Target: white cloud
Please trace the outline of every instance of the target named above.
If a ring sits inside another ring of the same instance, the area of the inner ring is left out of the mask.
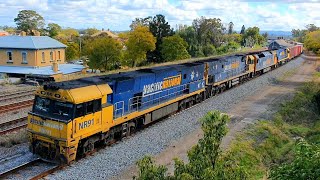
[[[231,21],[235,24],[235,28],[239,30],[243,24],[247,27],[253,26],[257,26],[265,30],[290,30],[293,28],[302,28],[309,23],[314,23],[320,27],[320,0],[280,0],[276,2],[269,0],[207,0],[178,0],[174,2],[167,0],[12,0],[0,2],[0,25],[16,25],[13,21],[19,11],[25,9],[30,9],[35,10],[44,17],[47,23],[54,22],[66,27],[84,28],[88,27],[105,28],[109,28],[115,30],[124,30],[128,29],[131,22],[134,18],[139,17],[153,16],[157,14],[164,14],[173,27],[177,24],[191,24],[193,19],[203,16],[214,18],[220,18],[225,24]]]

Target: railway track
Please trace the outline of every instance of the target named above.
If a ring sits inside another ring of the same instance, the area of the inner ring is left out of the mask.
[[[26,90],[28,91],[18,92],[7,94],[0,95],[0,101],[7,101],[12,100],[18,98],[26,97],[34,95],[34,91],[36,90]]]
[[[10,104],[8,104],[0,106],[0,114],[10,111],[18,110],[19,109],[32,106],[33,102],[33,99],[28,99],[30,100],[26,100],[18,102],[17,102]]]
[[[45,162],[39,158],[36,158],[24,163],[18,165],[14,167],[8,169],[2,172],[0,172],[0,179],[4,179],[7,177],[12,175],[13,176],[18,173],[19,174],[23,175],[21,176],[25,176],[27,175],[22,172],[25,171],[30,171],[30,169],[34,170],[39,169],[36,167],[42,167]],[[58,165],[52,165],[50,164],[47,169],[40,171],[42,172],[33,173],[31,173],[36,175],[29,175],[29,177],[24,177],[27,179],[35,180],[40,179],[62,168],[64,166]]]
[[[27,127],[27,117],[24,117],[11,121],[0,124],[0,135],[6,134],[10,132],[11,132]]]

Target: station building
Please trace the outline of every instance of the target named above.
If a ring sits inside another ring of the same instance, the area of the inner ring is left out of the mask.
[[[63,44],[56,40],[46,36],[0,36],[0,73],[10,75],[8,76],[23,77],[26,75],[43,76],[54,77],[55,80],[61,79],[63,76],[67,76],[71,74],[78,74],[85,73],[86,68],[82,65],[74,64],[66,64],[65,50],[67,46]]]

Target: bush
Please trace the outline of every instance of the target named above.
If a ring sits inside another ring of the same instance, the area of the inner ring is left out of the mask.
[[[205,46],[204,46],[203,50],[203,54],[206,56],[211,56],[216,54],[216,50],[214,46],[209,44]]]
[[[300,140],[297,144],[295,148],[295,159],[290,163],[285,163],[273,168],[271,171],[270,178],[277,180],[288,179],[286,180],[293,179],[291,180],[302,179],[300,180],[307,179],[318,179],[320,176],[320,147],[313,144],[309,144],[309,143],[303,140]]]

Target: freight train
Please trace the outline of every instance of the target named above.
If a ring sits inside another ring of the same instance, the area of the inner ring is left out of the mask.
[[[63,82],[53,82],[42,86],[35,93],[33,109],[28,115],[28,132],[30,143],[30,150],[42,158],[47,160],[68,163],[85,154],[94,150],[97,144],[108,144],[129,135],[138,129],[167,116],[182,110],[257,76],[267,72],[293,59],[302,53],[302,45],[297,45],[290,48],[233,55],[213,59],[201,60],[193,62],[142,69],[133,71],[101,76],[89,77]]]

